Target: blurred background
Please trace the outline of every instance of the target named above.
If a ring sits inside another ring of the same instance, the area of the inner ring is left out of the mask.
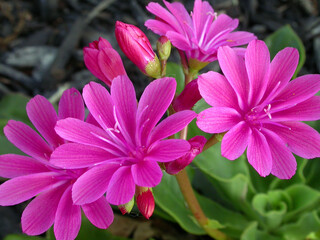
[[[33,0],[0,0],[0,129],[4,127],[9,118],[28,122],[25,110],[25,105],[30,97],[40,94],[50,99],[52,103],[57,103],[63,91],[71,87],[81,90],[84,85],[91,81],[98,81],[84,66],[82,48],[101,36],[107,39],[120,54],[130,78],[134,83],[139,97],[149,80],[122,53],[116,42],[114,34],[114,27],[117,20],[136,25],[144,31],[154,47],[158,37],[144,27],[144,22],[149,18],[154,18],[147,12],[145,6],[151,1],[141,0]],[[208,0],[217,13],[226,13],[231,17],[240,19],[239,30],[251,31],[262,40],[283,26],[289,24],[302,41],[306,54],[306,60],[299,74],[320,73],[320,31],[319,0]],[[177,224],[163,220],[156,215],[147,222],[137,211],[130,217],[122,217],[118,215],[110,230],[113,235],[141,240],[148,239],[210,239],[203,236],[195,236],[191,234],[184,233]],[[26,203],[12,207],[0,207],[0,240],[9,234],[21,232],[20,221],[21,213]],[[17,152],[11,144],[6,141],[1,130],[0,135],[0,154],[11,152]],[[193,7],[193,1],[181,1],[190,12]],[[205,71],[211,69],[218,70],[217,64],[210,64]],[[173,53],[172,59],[179,59]],[[113,238],[108,239],[125,239],[123,238]]]

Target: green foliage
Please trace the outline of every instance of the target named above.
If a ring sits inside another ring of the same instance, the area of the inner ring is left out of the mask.
[[[177,84],[176,93],[179,94],[181,93],[184,87],[185,82],[184,81],[184,75],[183,70],[181,65],[173,62],[167,62],[166,73],[166,77],[172,77],[176,79]]]

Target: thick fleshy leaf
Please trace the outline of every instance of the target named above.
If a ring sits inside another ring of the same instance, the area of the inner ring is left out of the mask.
[[[107,149],[112,153],[116,155],[120,154],[119,151],[110,140],[110,139],[106,132],[100,128],[91,124],[72,118],[68,118],[66,119],[58,121],[55,129],[58,134],[66,140],[91,146],[99,147],[103,149]]]
[[[245,150],[248,144],[249,138],[251,134],[251,130],[249,126],[248,126],[246,122],[242,121],[243,122],[240,122],[229,131],[226,133],[222,140],[221,147],[221,152],[222,156],[227,158],[230,160],[234,160],[241,156]]]
[[[259,174],[264,177],[270,174],[272,167],[272,158],[268,143],[265,137],[261,132],[256,129],[252,129],[252,133],[249,138],[247,151],[248,161]]]
[[[288,47],[284,49],[277,53],[277,54],[272,61],[270,65],[268,85],[264,95],[263,100],[267,98],[271,98],[277,95],[270,95],[278,92],[282,90],[286,86],[292,77],[297,67],[299,59],[299,54],[297,49]]]
[[[306,124],[298,122],[281,122],[283,126],[279,126],[274,124],[265,124],[265,127],[278,134],[288,146],[291,151],[297,155],[308,159],[318,157],[320,157],[320,134],[315,130]]]
[[[221,68],[226,78],[230,84],[233,88],[237,95],[239,104],[242,109],[243,109],[247,106],[247,102],[249,85],[248,76],[246,72],[245,64],[244,59],[236,54],[236,52],[226,45],[225,47],[220,47],[218,51],[218,60]]]
[[[107,192],[107,201],[112,204],[115,205],[119,205],[127,203],[131,200],[134,195],[135,191],[135,185],[133,177],[132,178],[131,167],[129,166],[123,166],[118,169],[113,175],[109,183],[109,184]]]
[[[315,121],[320,119],[320,96],[314,96],[310,98],[286,110],[281,111],[274,113],[271,114],[273,121]]]
[[[249,81],[250,85],[249,96],[249,102],[251,106],[255,106],[261,99],[264,93],[267,86],[268,80],[268,75],[270,63],[270,56],[269,51],[266,45],[263,41],[259,40],[254,40],[249,43],[245,56],[245,63],[247,71]]]
[[[288,84],[274,99],[275,104],[272,104],[271,113],[274,111],[278,111],[281,109],[285,109],[289,107],[294,106],[297,104],[310,98],[320,91],[320,74],[308,74],[310,75],[305,75],[297,78],[288,83]]]
[[[70,117],[75,118],[82,120],[84,120],[85,116],[85,112],[84,103],[82,99],[82,97],[80,93],[77,89],[73,88],[66,90],[62,95],[60,100],[59,105],[58,115],[59,119],[62,119]]]
[[[128,144],[134,144],[135,139],[136,121],[137,103],[135,91],[134,87],[132,83],[129,78],[125,75],[126,76],[120,76],[114,79],[111,88],[111,96],[116,108],[116,120],[119,121],[119,125],[117,126],[120,130],[121,133],[125,138]]]
[[[147,154],[146,159],[158,162],[165,162],[172,161],[182,156],[187,153],[190,149],[190,145],[186,140],[178,139],[167,139],[169,140],[164,140],[156,142],[152,145],[150,147],[148,151],[148,156]]]
[[[184,110],[186,111],[181,111],[174,114],[168,117],[157,125],[151,133],[149,137],[147,145],[170,136],[178,132],[188,125],[197,115],[196,113],[190,110]]]
[[[31,201],[28,205],[23,212],[21,220],[22,228],[23,232],[29,235],[39,235],[45,232],[51,227],[54,222],[56,213],[60,199],[66,188],[66,184],[57,188],[53,189],[41,194]]]
[[[23,176],[11,179],[7,181],[0,186],[0,205],[4,206],[8,206],[17,204],[25,201],[33,197],[41,192],[51,189],[58,186],[57,184],[61,184],[65,183],[57,178],[60,174],[52,172],[46,172],[44,173],[40,173]]]
[[[71,185],[64,193],[62,196],[57,209],[54,226],[54,232],[56,239],[61,240],[66,240],[75,239],[80,229],[81,223],[81,210],[80,206],[74,205],[72,201],[71,194]]]
[[[205,110],[199,113],[197,120],[197,125],[202,131],[210,133],[220,133],[229,130],[241,121],[241,115],[235,109],[226,107],[214,107]]]
[[[51,154],[52,150],[49,146],[34,130],[24,123],[12,120],[9,120],[7,125],[4,128],[4,133],[10,142],[14,144],[18,148],[25,153],[45,163],[49,158]]]
[[[32,158],[20,155],[12,154],[3,154],[5,155],[0,155],[0,176],[6,178],[12,178],[25,175],[44,172],[48,171],[48,169],[45,165],[38,161]]]
[[[285,144],[285,142],[275,133],[269,130],[263,128],[263,132],[267,140],[268,144],[269,145],[272,157],[272,168],[271,173],[277,177],[281,179],[289,179],[295,174],[297,167],[296,159]]]
[[[214,107],[228,107],[236,109],[240,108],[239,107],[237,102],[237,97],[233,89],[227,80],[224,76],[218,73],[210,71],[208,73],[202,74],[198,77],[198,81],[199,89],[201,95],[205,100],[209,104]]]
[[[168,77],[155,80],[148,85],[144,91],[140,99],[138,108],[137,113],[137,129],[139,136],[138,136],[140,140],[142,145],[146,143],[147,138],[151,131],[166,111],[170,104],[174,96],[176,86],[176,82],[173,78],[169,78]]]
[[[115,156],[106,150],[101,148],[97,148],[97,147],[74,143],[68,143],[62,145],[55,150],[52,154],[50,159],[50,163],[63,168],[83,168],[97,165],[98,164],[109,159],[115,158]]]
[[[102,128],[106,129],[109,128],[113,128],[115,125],[115,120],[113,115],[114,107],[113,102],[109,93],[103,86],[99,84],[94,82],[91,82],[85,86],[83,90],[83,97],[86,104],[90,112],[94,117],[96,121],[100,124]]]
[[[45,98],[43,96],[37,95],[28,102],[26,109],[28,116],[30,120],[39,132],[52,147],[54,148],[64,143],[64,140],[59,137],[54,130],[54,128],[58,119],[57,114],[54,108],[50,102]]]
[[[95,201],[98,199],[106,192],[111,178],[115,172],[121,165],[118,163],[109,163],[103,165],[94,167],[89,170],[80,176],[74,184],[72,190],[72,195],[74,203],[80,205],[90,203]]]
[[[160,183],[162,176],[162,171],[157,162],[155,161],[150,161],[146,160],[148,161],[141,161],[136,164],[132,165],[131,170],[132,176],[136,185],[143,187],[154,187]]]
[[[127,75],[125,70],[120,56],[119,53],[112,48],[104,48],[99,51],[97,61],[98,59],[98,65],[101,71],[108,80],[108,82],[104,82],[109,86],[112,85],[111,83],[114,78],[120,75]]]
[[[113,221],[114,217],[114,215],[111,207],[104,196],[103,196],[94,202],[87,204],[81,206],[82,209],[84,213],[91,223],[95,226],[99,228],[105,229],[108,228]]]

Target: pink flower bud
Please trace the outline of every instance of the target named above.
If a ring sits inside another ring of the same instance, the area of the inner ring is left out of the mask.
[[[197,102],[202,98],[198,89],[198,82],[197,84],[198,79],[195,79],[190,82],[190,84],[189,82],[179,96],[176,98],[174,100],[172,104],[173,107],[176,112],[184,110],[187,110],[192,108],[196,102]]]
[[[167,37],[166,36],[162,36],[158,39],[157,44],[157,48],[160,59],[165,61],[169,58],[171,51],[171,43]]]
[[[206,142],[206,138],[202,136],[196,136],[188,140],[191,146],[190,151],[183,156],[178,159],[174,161],[165,163],[166,171],[168,173],[173,175],[176,174],[190,164],[195,157],[202,152],[202,150]]]
[[[160,77],[161,68],[159,60],[157,56],[153,50],[149,41],[145,34],[138,28],[136,26],[117,21],[115,31],[116,38],[121,49],[128,58],[145,74],[152,77],[156,78]]]
[[[147,219],[149,219],[152,215],[155,207],[155,203],[153,195],[152,190],[151,188],[145,187],[136,186],[136,191],[135,196],[136,194],[136,200],[137,206],[142,215]]]
[[[130,213],[134,205],[134,198],[132,198],[128,203],[120,205],[118,207],[122,214],[123,215],[127,214],[125,213]]]
[[[84,54],[84,61],[86,66],[91,73],[96,77],[104,82],[109,86],[111,86],[111,83],[114,78],[120,75],[127,75],[122,62],[120,55],[113,49],[111,45],[107,40],[100,37],[98,41],[95,41],[89,44],[89,47],[85,47],[83,50]]]

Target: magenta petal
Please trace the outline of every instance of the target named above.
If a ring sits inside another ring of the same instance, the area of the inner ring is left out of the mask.
[[[137,125],[138,123],[137,130],[141,133],[140,139],[142,140],[141,145],[145,144],[148,136],[151,131],[161,118],[166,111],[170,104],[174,96],[176,87],[176,81],[172,78],[162,78],[153,81],[147,86],[140,99],[138,108],[137,113]],[[161,98],[161,101],[158,99]]]
[[[72,201],[71,194],[71,185],[64,193],[62,196],[60,201],[58,207],[56,214],[54,226],[54,232],[56,239],[61,240],[68,240],[75,239],[80,229],[81,223],[81,210],[80,206],[74,205]]]
[[[268,142],[272,156],[272,168],[271,173],[277,177],[281,179],[289,179],[295,174],[297,166],[296,159],[285,144],[285,142],[275,133],[269,130],[264,129],[264,134]]]
[[[265,93],[264,98],[266,98],[271,94],[269,93],[274,92],[274,89],[277,88],[277,92],[281,91],[288,83],[292,77],[297,67],[299,60],[299,54],[297,49],[293,48],[287,47],[276,54],[270,65],[268,86]]]
[[[162,171],[157,162],[145,160],[133,165],[131,169],[132,175],[133,178],[136,185],[144,187],[153,187],[157,186],[160,182],[162,177]]]
[[[234,50],[227,46],[218,48],[218,60],[221,68],[225,76],[228,80],[230,84],[233,88],[237,95],[239,104],[242,109],[246,107],[247,102],[249,85],[248,76],[246,72],[245,63],[242,57],[238,56]]]
[[[221,147],[221,153],[222,155],[230,160],[234,160],[238,158],[242,155],[246,148],[248,144],[249,137],[251,134],[251,130],[247,124],[247,123],[243,122],[240,122],[229,131],[226,133],[222,140]]]
[[[310,98],[315,95],[319,90],[320,92],[320,75],[318,74],[308,74],[310,75],[305,75],[297,78],[289,82],[288,84],[274,99],[275,104],[272,105],[272,110],[271,112],[276,110],[277,109],[282,109],[290,107],[295,105]]]
[[[225,44],[231,47],[235,46],[239,46],[244,45],[258,38],[252,33],[244,31],[235,31],[237,32],[232,32],[228,33],[225,37],[227,38],[228,42],[229,43]]]
[[[29,155],[39,160],[44,162],[48,160],[51,154],[52,150],[44,140],[32,129],[27,125],[19,121],[9,120],[7,125],[4,128],[4,133],[10,142],[11,142],[18,148],[28,155]]]
[[[103,196],[94,202],[87,204],[81,206],[82,209],[84,213],[91,223],[95,226],[102,229],[107,229],[113,221],[114,217],[114,215],[111,207],[104,196]]]
[[[84,62],[89,71],[96,77],[104,82],[109,86],[111,85],[111,80],[109,79],[105,76],[104,75],[100,69],[100,68],[98,65],[98,58],[99,50],[86,47],[83,49],[84,55]]]
[[[75,143],[67,143],[69,144],[64,144],[59,147],[53,152],[51,156],[50,163],[63,168],[76,168],[74,169],[80,168],[89,167],[110,159],[115,158],[111,153],[103,149],[91,146],[84,145]]]
[[[66,188],[66,186],[64,185],[41,194],[31,201],[28,205],[23,212],[21,219],[22,228],[23,232],[29,235],[38,235],[43,233],[51,227],[54,222],[56,213],[60,199]]]
[[[44,173],[40,173],[23,176],[11,179],[7,181],[0,186],[0,205],[5,206],[14,205],[25,201],[33,197],[41,192],[54,188],[60,180],[57,178],[59,174],[52,172],[46,172]]]
[[[152,145],[149,147],[149,151],[147,157],[145,158],[152,161],[161,162],[165,162],[172,161],[182,156],[187,153],[190,149],[190,145],[186,140],[178,139],[167,139],[169,140],[164,140],[156,142]]]
[[[115,171],[119,168],[119,164],[112,163],[108,163],[103,165],[94,167],[89,170],[79,177],[75,183],[74,183],[72,191],[72,195],[74,203],[80,205],[90,203],[95,201],[101,197],[107,190],[110,180]]]
[[[121,127],[120,131],[127,141],[134,141],[135,139],[136,120],[137,104],[136,96],[134,87],[130,79],[126,76],[120,76],[115,78],[111,87],[111,96],[116,108],[117,119]],[[121,128],[124,127],[124,129]]]
[[[174,134],[178,132],[188,125],[197,115],[196,113],[190,110],[184,110],[186,111],[181,111],[174,114],[168,117],[157,125],[151,133],[148,140],[148,146],[151,142],[152,143],[165,138]]]
[[[58,119],[56,112],[54,108],[50,102],[45,98],[43,96],[37,95],[29,101],[26,108],[28,116],[31,121],[36,128],[39,132],[51,146],[56,147],[64,143],[64,140],[59,137],[54,130],[55,125]]]
[[[166,34],[168,31],[172,31],[174,30],[172,24],[169,24],[165,22],[153,19],[150,19],[146,21],[145,24],[146,27],[151,30],[155,33],[161,36]]]
[[[287,145],[290,150],[297,155],[303,158],[311,159],[312,158],[320,157],[320,135],[317,131],[306,124],[298,122],[282,122],[282,126],[272,124],[264,125],[269,129],[274,132],[278,134]]]
[[[117,51],[116,51],[112,48],[104,48],[99,51],[98,56],[98,64],[101,71],[108,80],[108,82],[104,82],[109,86],[110,86],[113,79],[118,76],[121,75],[127,75],[125,70],[120,56]]]
[[[114,147],[107,142],[109,138],[106,132],[99,128],[91,124],[76,119],[70,118],[58,121],[55,129],[58,134],[66,140],[87,145],[92,146],[99,147],[105,149],[109,149],[110,153]]]
[[[192,26],[192,21],[190,16],[186,9],[182,3],[176,2],[170,3],[164,0],[163,1],[165,5],[168,9],[178,21],[184,30],[187,31],[187,27],[184,25],[191,26]]]
[[[225,30],[225,29],[229,29],[229,32],[233,31],[236,27],[237,29],[238,23],[239,22],[237,19],[233,19],[227,15],[225,14],[220,14],[213,22],[210,28],[208,33],[207,34],[207,38],[209,42],[212,39],[221,32]]]
[[[248,159],[249,162],[258,173],[263,177],[264,177],[270,174],[272,167],[272,158],[268,143],[265,137],[261,132],[256,129],[252,129],[252,133],[249,138],[247,153]]]
[[[127,166],[123,166],[125,167],[120,167],[113,175],[109,183],[108,189],[107,192],[107,201],[112,204],[114,205],[118,205],[127,203],[133,198],[135,191],[135,185],[134,180],[132,176],[131,169],[131,167]]]
[[[286,110],[280,111],[275,113],[271,113],[271,114],[273,121],[315,121],[320,119],[320,96],[314,96]]]
[[[197,125],[202,131],[210,133],[219,133],[224,132],[230,129],[234,126],[241,121],[241,115],[235,109],[226,107],[214,107],[205,110],[199,113],[197,120]]]
[[[0,176],[6,178],[12,178],[25,175],[37,173],[44,172],[48,171],[48,169],[45,165],[38,161],[32,158],[24,156],[13,154],[6,154],[4,155],[0,155]]]
[[[236,94],[231,86],[227,80],[224,76],[218,73],[210,71],[208,73],[202,74],[198,77],[198,81],[199,89],[201,95],[207,103],[214,107],[228,107],[238,109],[239,107],[237,103],[237,98]]]
[[[245,56],[245,63],[248,75],[249,82],[250,84],[249,97],[248,101],[254,106],[260,101],[266,89],[268,81],[268,74],[270,63],[270,56],[268,48],[264,42],[260,40],[254,40],[249,43]]]
[[[94,82],[91,82],[85,86],[83,90],[83,97],[86,104],[90,112],[94,117],[97,122],[104,128],[113,128],[115,124],[115,122],[113,114],[114,106],[113,107],[113,102],[109,93],[103,86]]]
[[[77,89],[73,88],[72,88],[65,91],[64,92],[61,97],[59,104],[59,111],[58,113],[59,119],[62,119],[70,117],[75,118],[82,120],[84,120],[85,116],[85,110],[84,105],[81,94],[80,93]]]
[[[198,89],[198,79],[195,79],[193,80],[187,84],[183,90],[180,95],[173,100],[172,105],[174,109],[176,112],[184,110],[188,110],[192,108],[195,104],[197,102],[202,98]]]
[[[190,43],[187,38],[183,35],[179,33],[172,31],[168,31],[166,34],[167,38],[169,39],[173,46],[175,46],[179,49],[185,51],[192,50],[192,46],[191,48]]]

